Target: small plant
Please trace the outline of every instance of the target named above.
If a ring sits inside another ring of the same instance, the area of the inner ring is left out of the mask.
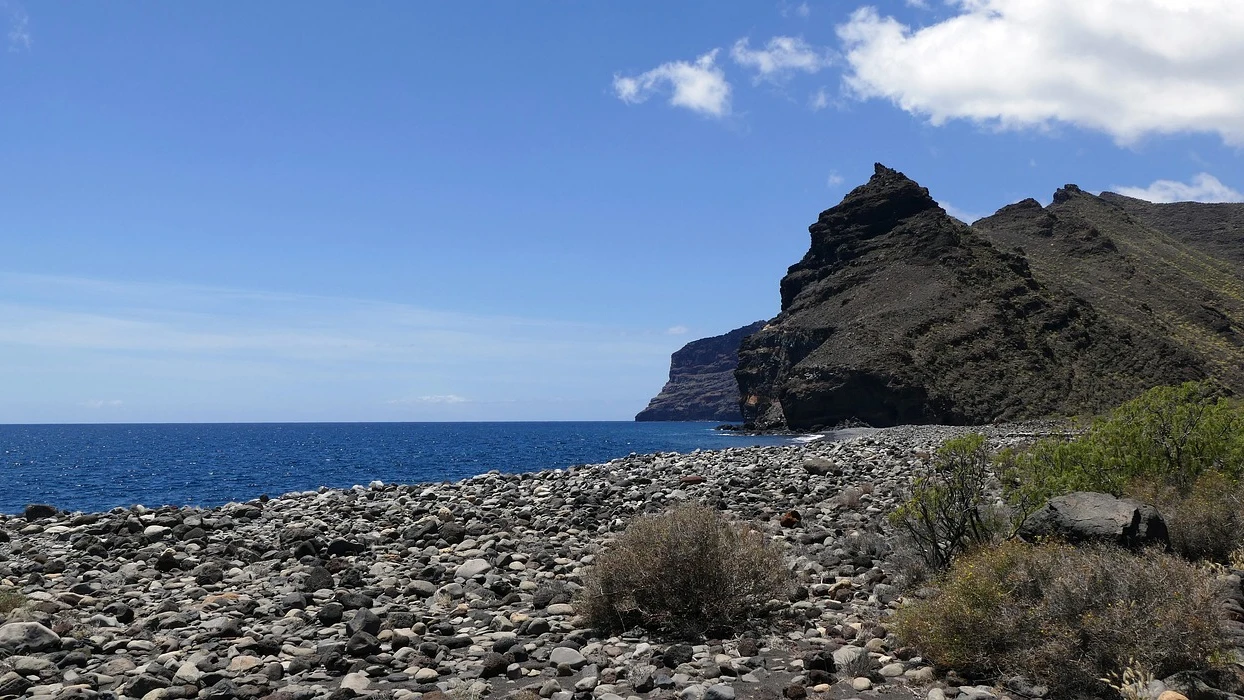
[[[976,434],[947,441],[937,452],[929,469],[914,480],[911,497],[891,515],[891,521],[933,570],[945,570],[957,554],[992,541],[999,527],[989,502],[988,489],[993,474],[984,436]]]
[[[860,488],[852,487],[848,487],[840,492],[838,498],[838,502],[843,506],[849,509],[854,510],[858,509],[861,503],[863,492]]]
[[[1194,565],[1156,550],[1135,554],[1108,547],[1076,547],[1054,543],[1031,545],[1011,540],[960,558],[948,572],[939,595],[899,610],[892,628],[903,643],[916,647],[939,666],[973,678],[991,679],[1018,674],[1050,688],[1058,697],[1107,689],[1102,679],[1129,668],[1149,670],[1160,677],[1187,670],[1204,670],[1229,647],[1217,613],[1222,594],[1218,582]]]
[[[1126,667],[1120,672],[1112,673],[1105,677],[1099,679],[1113,689],[1125,700],[1149,700],[1149,688],[1156,678],[1154,674],[1135,662],[1135,659],[1129,659]]]
[[[0,614],[7,615],[24,606],[27,601],[24,595],[17,591],[11,590],[0,590]]]
[[[595,626],[608,629],[627,629],[638,624],[682,634],[697,634],[713,625],[734,625],[762,612],[769,600],[784,597],[790,587],[791,575],[778,546],[750,527],[731,521],[716,510],[697,504],[683,504],[660,514],[639,517],[630,524],[610,549],[600,555],[596,564],[585,572],[575,606]]]
[[[874,661],[868,653],[858,653],[852,656],[843,664],[838,668],[838,672],[845,678],[868,677],[874,669]]]

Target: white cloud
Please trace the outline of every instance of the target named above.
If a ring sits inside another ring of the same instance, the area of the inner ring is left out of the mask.
[[[812,94],[809,99],[809,108],[815,111],[819,111],[828,107],[832,102],[828,93],[823,87],[818,89],[816,93]]]
[[[671,335],[682,335],[686,334],[689,330],[686,326],[682,325],[677,325],[667,329],[666,334]]]
[[[731,85],[726,81],[724,72],[714,63],[719,50],[715,49],[695,59],[694,64],[683,61],[668,62],[634,77],[627,77],[616,73],[612,82],[616,96],[623,101],[632,104],[642,103],[653,95],[668,89],[672,91],[669,101],[671,105],[685,108],[711,117],[723,117],[730,113]]]
[[[1157,180],[1146,188],[1137,187],[1115,186],[1114,191],[1123,195],[1156,203],[1165,203],[1185,201],[1202,202],[1244,202],[1244,194],[1225,185],[1215,177],[1203,172],[1194,176],[1189,184],[1171,180]]]
[[[906,4],[910,7],[927,10],[930,9],[927,0],[906,0]]]
[[[825,52],[816,50],[800,37],[777,36],[770,39],[763,49],[751,49],[747,38],[738,39],[731,49],[731,56],[737,64],[755,71],[757,81],[764,80],[779,82],[787,79],[795,72],[800,71],[813,74],[828,66],[832,61]]]
[[[7,37],[8,51],[17,52],[29,49],[32,42],[29,26],[29,17],[21,5],[9,0],[0,0],[0,13],[7,14],[9,26]]]
[[[80,402],[80,406],[89,408],[100,409],[108,407],[116,407],[121,406],[123,402],[120,400],[115,399],[109,400],[99,400],[97,399]]]
[[[779,5],[779,11],[782,17],[788,17],[793,14],[801,18],[808,18],[811,13],[811,9],[807,2],[803,2],[798,5],[793,6],[788,3],[784,2]]]
[[[835,188],[839,186],[844,182],[844,178],[836,171],[831,171],[827,179],[827,187],[831,188]]]
[[[951,0],[958,14],[928,27],[912,28],[869,7],[858,9],[838,30],[850,68],[844,78],[847,88],[860,98],[887,98],[906,111],[926,116],[935,125],[961,118],[1012,129],[1043,128],[1062,122],[1103,132],[1125,145],[1151,133],[1214,132],[1230,144],[1244,144],[1244,84],[1238,71],[1244,60],[1244,2],[1229,0]]]

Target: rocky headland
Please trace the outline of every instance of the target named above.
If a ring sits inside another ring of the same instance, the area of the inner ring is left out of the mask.
[[[1070,184],[1056,192],[1050,207],[1025,199],[969,226],[949,216],[920,184],[879,163],[872,178],[822,214],[812,226],[810,251],[781,279],[781,314],[743,341],[736,375],[746,424],[762,429],[816,429],[855,419],[874,426],[921,423],[976,424],[1062,415],[1095,414],[1154,386],[1210,377],[1231,392],[1244,391],[1244,278],[1238,266],[1244,205],[1150,205],[1114,195],[1093,196]]]
[[[765,321],[759,321],[724,334],[690,342],[672,355],[668,382],[643,411],[636,415],[635,421],[742,421],[738,386],[734,373],[738,365],[739,346],[744,338],[759,330],[765,325]]]
[[[885,621],[901,600],[890,558],[886,515],[907,489],[913,469],[958,428],[908,426],[866,433],[849,441],[632,456],[597,465],[514,475],[493,472],[455,483],[323,489],[213,508],[120,508],[104,513],[65,513],[43,506],[0,519],[0,580],[6,612],[0,630],[0,695],[42,698],[349,698],[359,696],[418,698],[538,697],[571,700],[674,697],[686,700],[855,695],[869,688],[898,697],[929,684],[939,693],[985,700],[1001,691],[940,681],[915,650],[898,646]],[[650,637],[641,629],[605,638],[584,627],[572,604],[579,576],[634,517],[694,499],[757,525],[784,548],[799,585],[788,599],[771,602],[771,622],[696,643]],[[985,428],[997,446],[1027,441],[1045,426],[1016,425]]]

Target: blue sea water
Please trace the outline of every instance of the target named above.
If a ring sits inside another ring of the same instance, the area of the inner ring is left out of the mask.
[[[378,479],[387,483],[413,483],[460,479],[495,469],[511,473],[603,462],[630,454],[792,443],[792,437],[740,435],[718,431],[706,423],[568,422],[382,423],[0,425],[0,513],[19,513],[28,503],[49,503],[66,510],[99,511],[126,505],[215,505],[325,486],[346,488]]]

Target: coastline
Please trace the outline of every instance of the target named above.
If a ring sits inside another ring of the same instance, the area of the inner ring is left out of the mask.
[[[865,655],[878,670],[881,689],[930,680],[933,672],[920,658],[898,653],[883,624],[899,600],[884,553],[885,517],[907,485],[911,469],[948,436],[982,431],[998,444],[1012,444],[1045,433],[1040,425],[979,427],[901,426],[838,442],[633,455],[601,464],[510,475],[493,472],[449,483],[322,489],[212,508],[119,508],[103,513],[64,514],[31,522],[20,516],[0,516],[0,585],[21,595],[26,604],[5,620],[35,622],[48,632],[0,682],[0,687],[41,697],[88,697],[110,691],[133,697],[288,697],[297,700],[390,691],[401,698],[448,693],[503,695],[527,688],[542,697],[569,700],[578,692],[606,700],[671,690],[696,696],[722,685],[742,697],[821,685],[803,655],[832,652],[836,658]],[[691,498],[710,503],[785,544],[801,593],[776,605],[777,627],[692,646],[642,637],[595,638],[580,626],[570,601],[579,574],[633,517]],[[780,518],[798,510],[799,527],[781,527]]]

